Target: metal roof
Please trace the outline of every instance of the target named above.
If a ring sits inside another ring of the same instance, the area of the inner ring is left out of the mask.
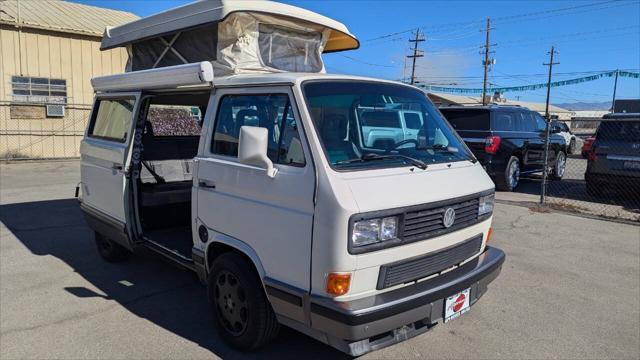
[[[101,51],[138,41],[185,29],[193,28],[201,25],[223,21],[230,14],[240,12],[266,14],[278,16],[318,25],[328,29],[332,30],[323,52],[328,52],[355,49],[359,47],[359,43],[355,36],[351,34],[345,25],[339,22],[311,11],[294,6],[270,1],[256,0],[233,1],[229,0],[205,0],[191,3],[134,21],[124,25],[109,29],[105,32],[101,46]]]
[[[15,26],[19,24],[23,27],[94,36],[102,36],[107,26],[115,26],[137,20],[138,16],[128,12],[114,10],[57,0],[20,1],[16,0],[2,0],[0,4],[0,23]]]

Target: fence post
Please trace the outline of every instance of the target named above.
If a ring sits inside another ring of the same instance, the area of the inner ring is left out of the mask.
[[[544,144],[544,160],[543,173],[541,185],[540,199],[540,203],[542,206],[545,202],[546,189],[546,185],[548,174],[548,153],[550,133],[550,120],[548,117],[546,120]]]

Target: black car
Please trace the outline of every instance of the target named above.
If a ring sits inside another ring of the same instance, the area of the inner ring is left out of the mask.
[[[447,107],[439,109],[462,138],[495,182],[497,190],[510,191],[516,188],[521,174],[526,174],[543,171],[546,122],[538,113],[522,107],[514,106],[479,106],[477,107]],[[550,136],[548,159],[550,166],[550,178],[560,180],[564,174],[566,165],[567,144],[563,137],[553,132]]]
[[[620,113],[606,114],[597,128],[595,138],[590,149],[587,153],[588,162],[585,177],[587,192],[593,196],[601,195],[606,188],[635,191],[636,195],[640,190],[640,114]]]

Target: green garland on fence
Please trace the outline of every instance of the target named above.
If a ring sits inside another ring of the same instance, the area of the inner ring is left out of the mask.
[[[640,73],[618,70],[573,79],[551,82],[551,87],[559,87],[593,81],[605,77],[613,77],[617,73],[619,77],[640,78]],[[455,93],[468,94],[476,94],[483,93],[483,88],[460,88],[436,86],[417,84],[418,87],[429,91]],[[528,91],[542,89],[547,87],[547,83],[546,83],[509,87],[490,87],[486,89],[487,93],[491,93],[498,92],[502,93],[506,92],[523,91]]]

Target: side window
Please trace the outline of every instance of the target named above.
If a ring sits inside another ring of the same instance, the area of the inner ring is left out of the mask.
[[[533,117],[535,118],[536,124],[536,131],[545,131],[546,129],[546,122],[540,115],[536,113],[532,113]]]
[[[493,115],[495,116],[494,121],[494,130],[510,131],[514,131],[516,129],[515,118],[514,113],[508,112],[497,112]]]
[[[413,113],[405,112],[404,114],[405,124],[408,129],[417,130],[421,129],[422,127],[422,122],[419,114],[417,113]]]
[[[131,128],[132,118],[135,99],[103,99],[97,101],[94,107],[94,115],[91,125],[88,132],[89,136],[102,139],[119,142],[125,142],[128,134]]]
[[[522,131],[531,132],[535,132],[537,127],[536,125],[536,121],[531,113],[522,113]]]
[[[244,126],[255,126],[267,128],[269,138],[267,155],[275,163],[285,164],[297,166],[304,166],[304,155],[302,151],[302,144],[299,137],[297,123],[290,104],[288,95],[282,94],[271,94],[267,95],[228,95],[223,97],[218,108],[211,151],[215,154],[237,157],[240,128]]]

